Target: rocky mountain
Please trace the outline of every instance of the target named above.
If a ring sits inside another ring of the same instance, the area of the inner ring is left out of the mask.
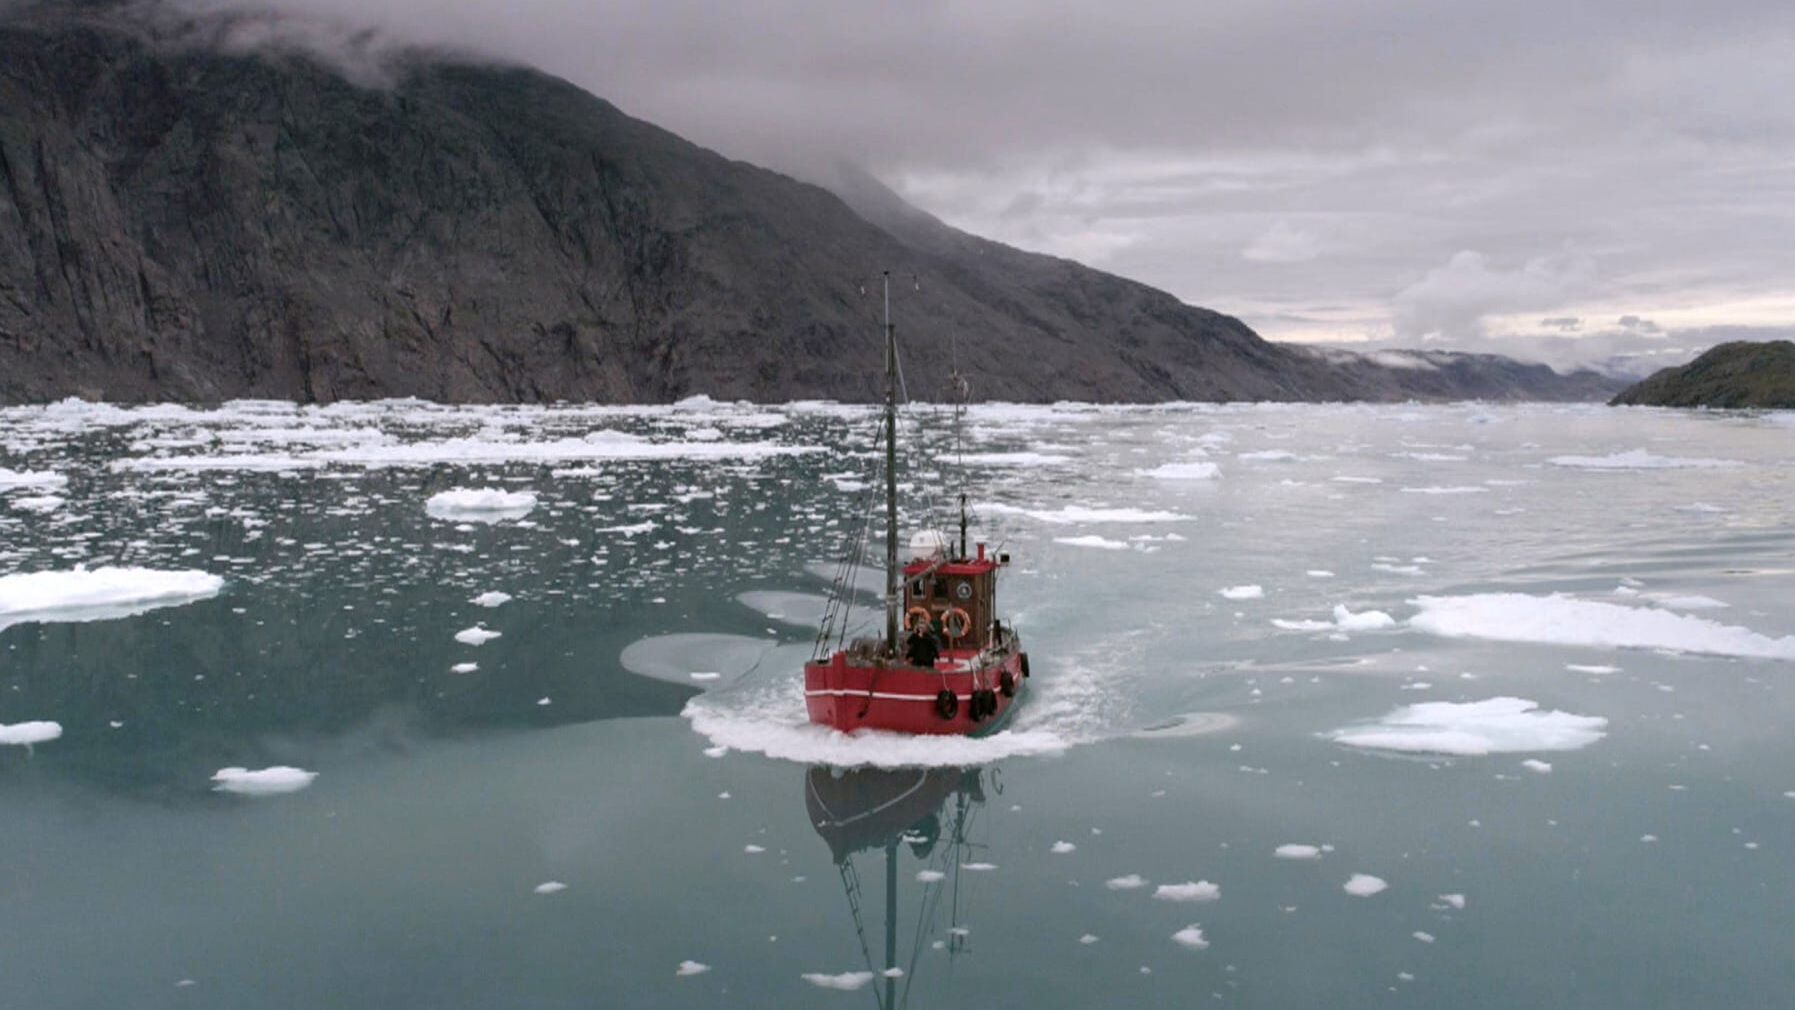
[[[1113,275],[959,233],[866,180],[837,193],[703,150],[560,80],[529,69],[416,53],[388,61],[378,82],[356,79],[302,52],[219,47],[220,24],[140,4],[77,3],[4,8],[0,16],[0,403],[77,396],[118,400],[274,397],[312,401],[406,395],[449,401],[661,401],[700,392],[727,399],[874,398],[880,389],[877,277],[892,271],[909,392],[924,397],[942,392],[956,363],[980,398],[1022,400],[1603,398],[1618,384],[1482,356],[1415,355],[1400,363],[1270,344],[1237,320]]]
[[[1795,342],[1780,340],[1765,342],[1739,341],[1719,344],[1684,366],[1664,369],[1619,393],[1611,402],[1615,404],[1728,408],[1795,408]]]

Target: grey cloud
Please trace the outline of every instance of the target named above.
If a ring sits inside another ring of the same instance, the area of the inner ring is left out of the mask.
[[[617,0],[269,0],[263,9],[364,28],[364,56],[393,40],[457,47],[542,66],[697,142],[809,178],[844,156],[868,168],[929,212],[996,239],[1092,262],[1242,317],[1276,339],[1431,339],[1430,347],[1479,344],[1499,316],[1613,318],[1613,306],[1712,308],[1713,324],[1768,325],[1762,305],[1795,304],[1795,172],[1795,59],[1795,4],[1772,0],[1640,5],[1630,0],[1415,5],[1391,0],[1274,0],[1250,4],[1194,4],[1178,0],[875,4],[776,0],[628,2]],[[171,0],[194,10],[233,7],[232,0]],[[310,45],[330,47],[332,30],[311,30]]]

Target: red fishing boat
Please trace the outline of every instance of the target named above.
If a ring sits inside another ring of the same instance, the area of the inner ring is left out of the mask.
[[[924,552],[900,564],[898,543],[897,454],[897,355],[887,274],[884,293],[887,391],[884,413],[885,567],[883,636],[843,642],[852,571],[865,545],[854,544],[835,587],[812,660],[804,668],[806,704],[810,721],[846,732],[869,729],[915,734],[975,734],[989,732],[1004,722],[1020,698],[1031,671],[1016,631],[998,617],[996,598],[998,574],[1009,561],[1007,554],[989,552],[983,542],[968,552],[966,498],[960,495],[958,540],[926,533],[911,542],[924,545]]]

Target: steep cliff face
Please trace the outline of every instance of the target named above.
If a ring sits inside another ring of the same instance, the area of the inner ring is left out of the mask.
[[[1731,342],[1717,345],[1686,365],[1661,370],[1613,397],[1612,404],[1729,408],[1795,408],[1795,342],[1784,340],[1764,342]]]
[[[880,380],[875,279],[888,268],[896,279],[908,384],[913,396],[940,393],[956,360],[982,398],[1026,400],[1343,399],[1489,395],[1409,371],[1353,366],[1265,342],[1240,322],[1115,276],[976,239],[921,215],[908,227],[857,212],[829,191],[705,151],[554,78],[529,70],[411,56],[384,86],[366,87],[299,55],[231,54],[197,43],[191,31],[81,9],[15,14],[0,22],[0,402],[75,395],[123,400],[264,396],[310,400],[410,395],[449,401],[660,401],[698,392],[727,398],[874,397]],[[1583,387],[1548,371],[1524,396],[1575,399]]]

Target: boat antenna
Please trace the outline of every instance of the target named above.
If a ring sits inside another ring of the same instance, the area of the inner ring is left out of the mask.
[[[886,397],[885,414],[886,436],[886,520],[886,642],[888,654],[895,655],[898,649],[898,613],[899,601],[897,488],[896,467],[896,421],[897,375],[895,329],[890,316],[890,273],[887,269],[883,275],[884,321],[886,344]]]

